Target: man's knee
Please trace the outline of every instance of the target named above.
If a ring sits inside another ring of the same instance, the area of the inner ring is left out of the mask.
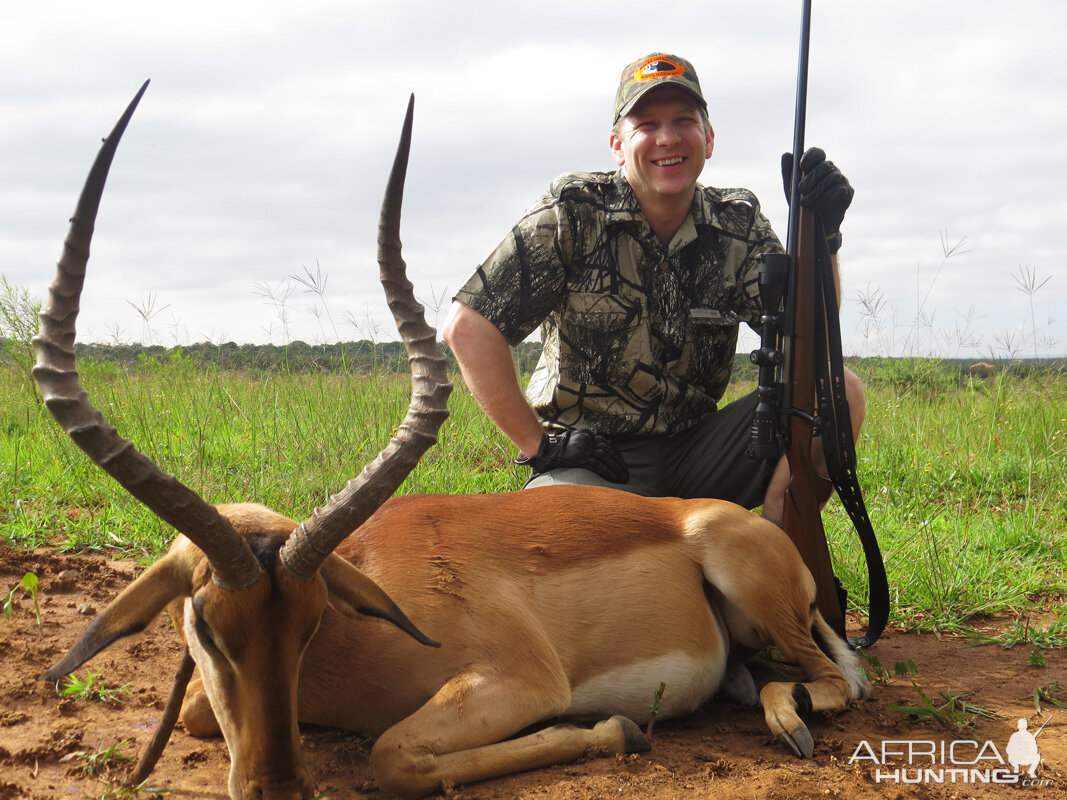
[[[854,438],[858,438],[859,433],[866,415],[866,404],[864,387],[860,378],[850,370],[845,367],[844,372],[844,381],[846,396],[848,402]]]
[[[631,480],[626,483],[615,483],[587,469],[572,467],[562,467],[531,476],[524,485],[523,490],[548,486],[575,485],[605,487],[647,496],[655,496],[658,492],[631,476]]]

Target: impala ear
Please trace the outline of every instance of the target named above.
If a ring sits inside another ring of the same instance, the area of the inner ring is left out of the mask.
[[[362,615],[376,617],[390,622],[422,644],[433,647],[439,647],[440,643],[422,634],[385,592],[370,578],[349,562],[332,552],[324,561],[320,569],[330,595],[330,602],[339,612],[351,617]]]
[[[42,680],[55,681],[71,673],[91,658],[117,640],[141,632],[173,599],[190,592],[192,559],[181,548],[173,548],[166,556],[148,569],[123,591],[97,616],[64,657],[40,676]]]

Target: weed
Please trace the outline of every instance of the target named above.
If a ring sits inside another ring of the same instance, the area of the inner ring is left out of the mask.
[[[22,579],[5,597],[3,601],[3,614],[6,619],[10,620],[13,615],[13,606],[15,593],[20,590],[24,591],[32,600],[34,605],[34,611],[38,627],[42,627],[42,621],[37,594],[38,586],[38,579],[35,573],[29,572],[24,575]]]
[[[103,792],[92,800],[137,800],[142,793],[151,793],[153,797],[165,793],[165,790],[153,787],[148,787],[147,780],[136,786],[131,787],[121,783],[114,783],[110,781],[105,783]]]
[[[881,663],[877,656],[869,655],[863,648],[855,650],[864,663],[863,669],[867,679],[870,683],[877,685],[885,685],[889,683],[889,676],[888,672]]]
[[[1056,681],[1052,680],[1034,689],[1032,694],[1018,699],[1023,700],[1033,699],[1036,714],[1042,714],[1042,703],[1047,703],[1057,707],[1067,709],[1067,690]]]
[[[912,659],[907,659],[906,661],[900,662],[896,662],[894,670],[896,676],[901,677],[908,675],[913,675],[918,673],[918,669],[915,663]]]
[[[941,693],[940,703],[933,702],[922,688],[913,682],[912,684],[920,698],[920,704],[913,706],[890,704],[888,708],[907,714],[914,721],[958,733],[973,727],[979,718],[992,719],[1006,719],[1003,715],[967,702],[965,698],[970,697],[974,692],[955,693],[947,691]]]
[[[661,682],[653,697],[653,701],[650,707],[650,717],[646,729],[646,737],[651,738],[653,726],[656,718],[662,706],[662,699],[665,688],[665,683]]]
[[[38,397],[36,386],[29,374],[35,360],[35,355],[31,341],[38,328],[41,303],[24,288],[9,283],[6,276],[0,275],[0,366],[14,375],[23,388],[35,401]]]
[[[96,752],[78,751],[65,756],[62,760],[76,759],[81,763],[82,773],[87,776],[96,776],[104,773],[120,764],[132,762],[134,758],[119,752],[133,743],[129,740],[125,740],[106,747],[102,746],[98,748]]]
[[[1032,618],[1029,614],[1023,620],[1015,619],[1001,631],[993,636],[972,635],[976,645],[985,644],[998,644],[1007,649],[1023,644],[1029,644],[1031,648],[1029,663],[1035,666],[1041,666],[1045,663],[1043,651],[1052,648],[1067,646],[1067,607],[1060,607],[1055,618],[1044,624],[1032,625]]]
[[[98,681],[100,674],[87,669],[85,679],[81,679],[74,673],[69,674],[66,685],[57,688],[58,693],[63,697],[72,697],[120,704],[124,703],[123,696],[131,694],[126,687],[128,684],[115,688],[107,687]]]
[[[1036,271],[1027,265],[1021,266],[1018,272],[1013,276],[1017,289],[1027,295],[1029,302],[1032,338],[1034,350],[1034,357],[1038,358],[1038,335],[1037,331],[1034,298],[1036,294],[1052,277],[1048,276],[1039,281]]]
[[[153,293],[149,293],[145,301],[140,304],[136,304],[131,301],[127,300],[127,302],[137,313],[142,320],[142,332],[144,340],[150,345],[155,343],[155,335],[152,326],[153,319],[170,305],[168,304],[158,308],[156,306],[156,295]]]
[[[883,666],[877,656],[872,656],[861,648],[856,651],[860,657],[865,663],[863,667],[867,678],[872,683],[878,685],[885,685],[889,683],[890,677],[888,670]],[[894,676],[901,677],[918,674],[918,669],[912,658],[905,661],[896,662],[894,666]]]

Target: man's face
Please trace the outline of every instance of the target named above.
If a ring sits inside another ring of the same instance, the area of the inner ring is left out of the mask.
[[[610,145],[617,164],[622,167],[626,178],[634,190],[643,206],[682,198],[691,199],[694,188],[705,162],[712,154],[715,134],[709,125],[706,129],[701,115],[691,95],[683,90],[667,86],[649,92],[621,122],[617,133],[611,134]]]

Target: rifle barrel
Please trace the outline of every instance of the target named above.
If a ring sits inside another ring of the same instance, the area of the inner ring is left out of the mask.
[[[793,166],[790,185],[790,199],[787,248],[790,255],[795,258],[798,235],[800,206],[797,195],[800,178],[800,160],[804,151],[809,54],[810,28],[812,5],[811,0],[804,0],[802,18],[798,70],[793,143]]]

